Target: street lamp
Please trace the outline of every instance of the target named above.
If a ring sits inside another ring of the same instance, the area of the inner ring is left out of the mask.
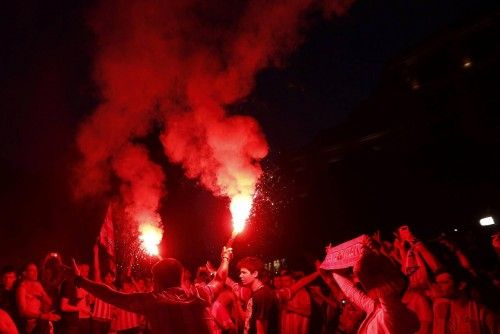
[[[484,218],[483,218],[479,220],[479,222],[481,226],[486,226],[495,225],[495,221],[494,221],[493,217],[489,216]]]

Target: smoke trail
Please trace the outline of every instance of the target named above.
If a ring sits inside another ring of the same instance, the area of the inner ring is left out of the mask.
[[[86,195],[110,189],[110,175],[117,175],[122,185],[120,190],[130,216],[139,224],[145,219],[159,224],[158,204],[165,191],[163,187],[164,177],[162,169],[150,160],[145,148],[136,143],[138,139],[149,134],[153,125],[160,124],[163,129],[161,141],[170,160],[183,166],[187,177],[196,179],[216,195],[232,197],[240,195],[252,196],[261,173],[260,161],[267,155],[268,145],[258,123],[252,117],[227,115],[226,106],[237,102],[251,92],[256,73],[265,67],[277,64],[302,41],[303,14],[313,7],[323,9],[325,14],[333,12],[340,13],[351,4],[351,0],[328,2],[306,0],[200,1],[114,0],[101,2],[90,15],[89,23],[96,35],[98,43],[94,75],[102,91],[103,101],[92,116],[83,123],[78,138],[78,144],[83,157],[79,170],[78,194]]]

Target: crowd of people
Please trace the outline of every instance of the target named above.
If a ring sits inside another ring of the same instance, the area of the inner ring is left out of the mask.
[[[98,246],[94,247],[93,265],[73,262],[72,268],[64,265],[58,253],[48,254],[39,266],[34,262],[27,263],[21,272],[11,266],[3,267],[0,294],[0,334],[90,334],[191,333],[244,334],[371,333],[431,333],[442,334],[483,333],[500,334],[500,277],[499,273],[500,251],[500,237],[497,232],[492,238],[491,247],[496,254],[496,264],[485,266],[474,263],[460,247],[445,236],[431,241],[420,241],[407,225],[397,228],[393,242],[382,240],[379,233],[365,238],[362,254],[354,265],[343,267],[329,267],[330,263],[316,261],[316,270],[306,275],[303,271],[283,267],[277,274],[267,271],[262,260],[256,257],[244,257],[235,264],[239,274],[238,279],[229,278],[228,273],[233,255],[232,248],[223,248],[219,267],[215,268],[209,263],[199,268],[193,280],[190,272],[175,258],[162,259],[152,267],[151,276],[141,277],[126,275],[117,280],[112,270],[101,271]],[[94,279],[88,278],[92,270]]]

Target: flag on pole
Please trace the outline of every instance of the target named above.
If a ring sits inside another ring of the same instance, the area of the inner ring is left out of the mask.
[[[116,271],[115,243],[114,235],[113,212],[111,202],[108,206],[106,214],[98,236],[98,242],[104,250],[109,260],[109,269]]]

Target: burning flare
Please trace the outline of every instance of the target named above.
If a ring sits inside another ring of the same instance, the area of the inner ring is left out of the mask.
[[[253,200],[252,196],[245,194],[238,194],[231,199],[230,210],[232,215],[233,225],[233,236],[235,236],[241,232],[244,228],[247,220],[250,214],[252,208]]]
[[[172,163],[182,165],[188,178],[197,180],[215,195],[230,198],[235,235],[242,230],[251,210],[256,185],[263,172],[260,163],[268,154],[267,141],[257,120],[247,115],[236,115],[228,112],[227,107],[241,103],[252,91],[257,73],[267,67],[282,64],[284,59],[304,40],[303,32],[308,23],[306,13],[319,7],[328,17],[333,13],[341,15],[354,0],[287,0],[201,1],[111,0],[98,2],[87,20],[96,37],[96,45],[93,76],[102,96],[102,102],[80,128],[77,144],[83,158],[78,167],[77,194],[83,197],[113,191],[115,176],[119,183],[120,195],[130,219],[139,229],[144,250],[150,254],[158,254],[158,245],[162,237],[161,220],[157,215],[160,201],[166,194],[163,167],[151,159],[148,145],[141,140],[155,134],[158,127],[163,129],[160,138],[166,155]]]
[[[152,256],[159,256],[159,250],[158,246],[162,239],[163,231],[159,228],[150,224],[146,224],[142,224],[139,228],[140,234],[139,238],[142,242],[142,247],[146,253]]]

